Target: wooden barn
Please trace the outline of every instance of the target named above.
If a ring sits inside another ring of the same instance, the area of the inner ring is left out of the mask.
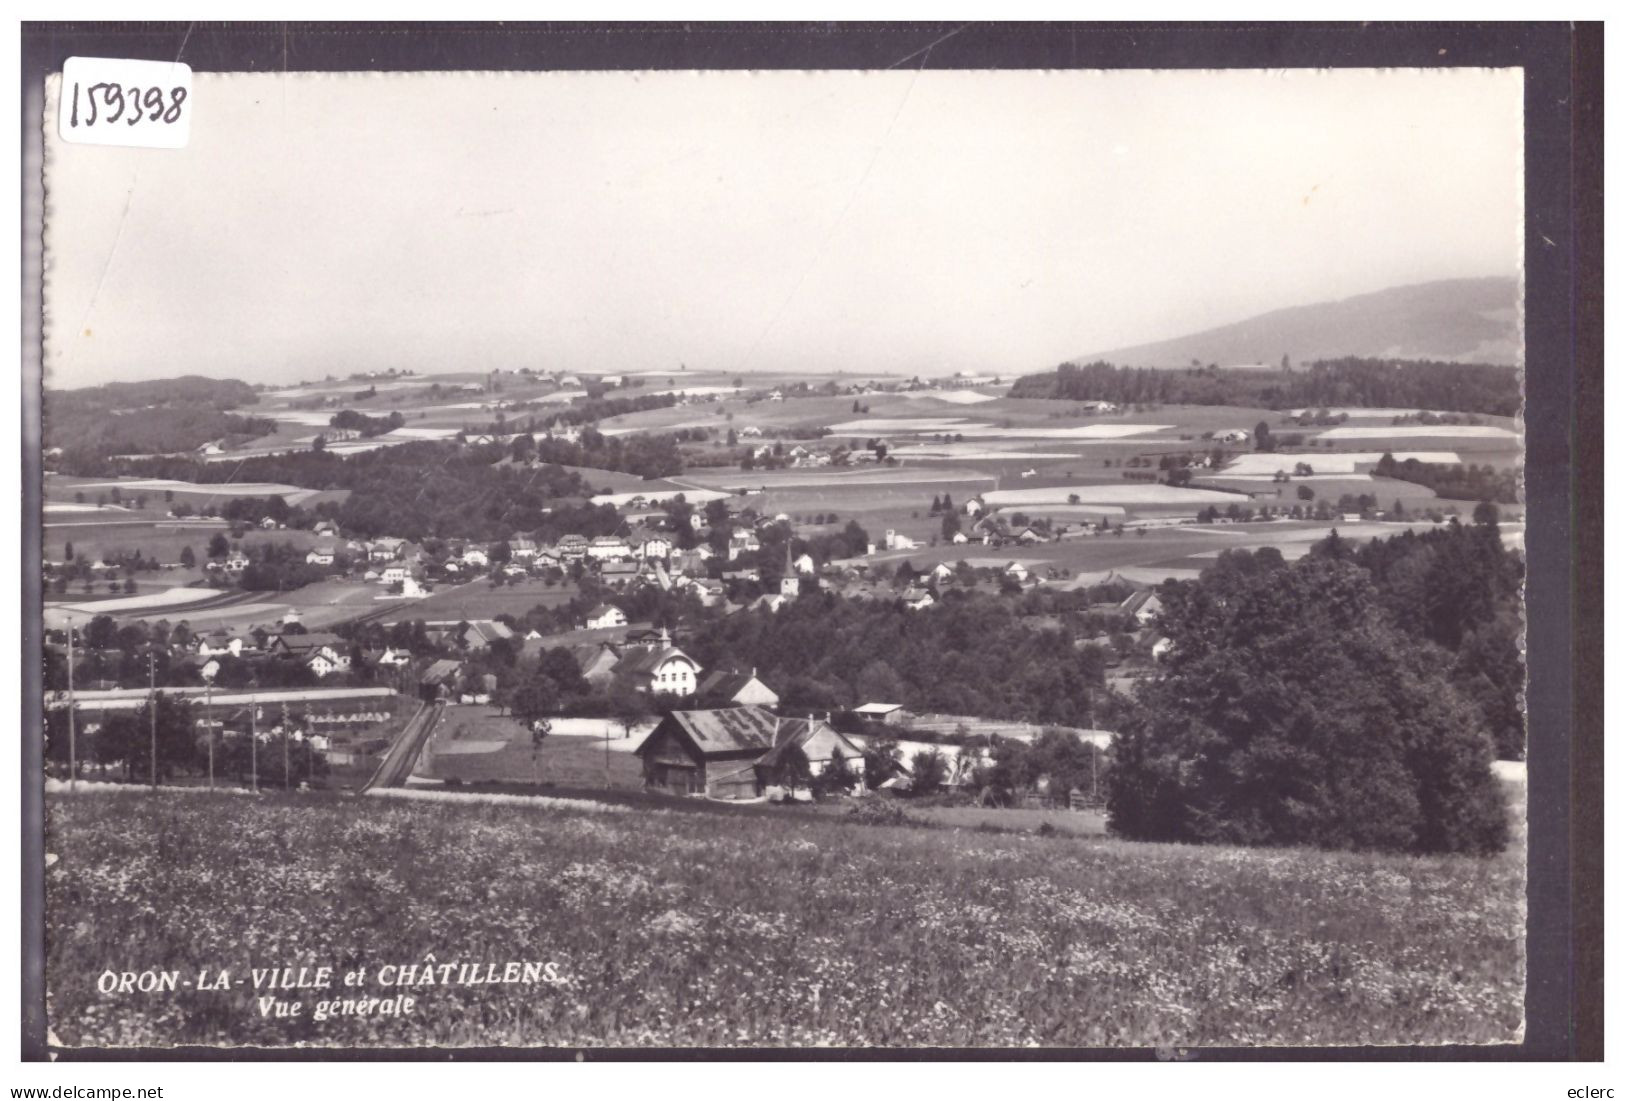
[[[820,773],[834,754],[843,757],[854,772],[862,774],[862,751],[821,720],[783,719],[756,705],[711,710],[671,711],[634,751],[642,761],[646,786],[671,793],[725,799],[753,798],[762,794],[779,758],[794,744],[806,753],[813,775]]]

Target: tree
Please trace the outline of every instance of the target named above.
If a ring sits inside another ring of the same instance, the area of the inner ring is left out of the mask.
[[[1449,683],[1440,651],[1399,631],[1384,612],[1368,572],[1346,559],[1327,556],[1317,552],[1290,566],[1275,551],[1227,552],[1198,581],[1164,584],[1161,628],[1174,643],[1157,676],[1146,680],[1114,743],[1108,786],[1109,826],[1122,836],[1150,840],[1423,852],[1493,853],[1505,847],[1509,825],[1499,783],[1490,769],[1492,746],[1472,708]]]
[[[1315,497],[1315,491],[1310,487],[1306,485],[1299,485],[1297,488],[1297,495],[1300,500],[1305,501],[1312,501]]]
[[[190,569],[196,566],[196,557],[192,547],[188,545],[182,548],[179,557],[179,563],[185,568]]]
[[[911,759],[910,765],[913,775],[912,790],[917,794],[927,795],[937,792],[947,780],[947,768],[945,760],[940,750],[933,746],[927,749],[916,752]]]
[[[815,795],[821,797],[832,794],[848,794],[859,784],[859,777],[846,758],[838,752],[833,752],[824,768],[814,780],[813,787]]]
[[[798,744],[789,744],[782,750],[776,763],[769,771],[767,782],[784,788],[791,794],[799,788],[812,786],[813,779],[809,761],[803,748]]]
[[[224,532],[217,532],[210,538],[207,548],[207,554],[210,559],[223,559],[230,551],[230,544]]]
[[[1274,450],[1274,444],[1268,423],[1260,420],[1255,427],[1254,433],[1255,449],[1261,452],[1266,452]]]
[[[558,707],[559,697],[558,686],[552,678],[544,674],[536,673],[526,679],[512,694],[511,709],[514,717],[524,723],[532,730]]]

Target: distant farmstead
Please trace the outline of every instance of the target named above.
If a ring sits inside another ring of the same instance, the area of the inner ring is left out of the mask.
[[[840,756],[852,772],[861,773],[863,761],[861,750],[826,724],[816,720],[780,718],[763,707],[747,706],[712,710],[672,712],[663,719],[634,752],[642,760],[646,787],[679,795],[703,795],[719,799],[743,799],[761,796],[789,747],[798,746],[806,755],[812,775],[819,775],[835,756]]]

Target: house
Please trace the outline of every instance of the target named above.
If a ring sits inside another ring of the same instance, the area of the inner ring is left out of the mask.
[[[696,692],[701,668],[698,662],[671,643],[669,633],[662,628],[659,640],[649,647],[625,654],[616,670],[617,676],[624,676],[634,689],[651,694],[664,694],[676,696],[691,696]]]
[[[282,526],[272,517],[266,516],[259,522],[258,527],[262,530],[275,530]]]
[[[611,561],[620,560],[630,557],[632,553],[631,548],[623,537],[616,535],[605,535],[594,538],[587,547],[586,554],[595,561]]]
[[[956,578],[956,570],[944,562],[938,562],[931,570],[928,575],[933,583],[940,585],[950,583]]]
[[[1017,561],[1010,561],[1003,571],[1003,576],[1019,584],[1024,584],[1029,578],[1030,574],[1026,567]]]
[[[335,523],[330,520],[323,520],[316,523],[313,528],[313,534],[319,537],[327,536],[332,537],[338,535],[338,529]]]
[[[929,589],[911,586],[902,595],[902,604],[909,610],[922,610],[935,603],[935,599]]]
[[[488,649],[492,643],[500,640],[508,641],[513,639],[513,631],[502,622],[483,620],[470,622],[460,627],[452,636],[452,640],[463,649]]]
[[[760,706],[742,706],[708,710],[680,710],[669,713],[634,751],[643,764],[645,783],[650,788],[680,795],[703,795],[719,799],[755,798],[763,792],[792,745],[804,752],[813,775],[821,774],[835,756],[841,757],[852,771],[862,773],[862,754],[854,744],[820,720],[782,719]]]
[[[739,528],[729,533],[728,548],[728,558],[731,562],[742,553],[755,552],[760,549],[760,543],[754,531],[747,528]]]
[[[532,572],[539,573],[551,569],[557,569],[562,568],[563,560],[555,551],[544,549],[539,549],[529,562],[529,566]]]
[[[887,550],[908,549],[916,549],[920,544],[910,537],[898,533],[894,530],[887,529],[883,545]]]
[[[393,564],[380,571],[378,580],[384,585],[403,584],[411,577],[410,569],[402,564]]]
[[[307,564],[322,566],[332,566],[335,561],[335,552],[333,547],[329,545],[322,545],[314,548],[307,553],[306,560]]]
[[[853,713],[865,721],[878,722],[894,725],[902,724],[912,717],[899,703],[870,702],[857,707]]]
[[[811,556],[805,552],[795,558],[793,562],[794,571],[801,575],[812,575],[816,570],[816,564]]]
[[[608,604],[600,604],[587,614],[584,625],[588,629],[616,628],[625,626],[628,622],[624,613],[619,607]]]
[[[643,531],[634,534],[630,541],[630,547],[633,554],[640,559],[666,559],[670,557],[674,548],[670,539],[661,533],[650,531]]]
[[[1213,438],[1216,442],[1231,443],[1246,443],[1250,438],[1250,433],[1244,429],[1234,429],[1214,434]]]
[[[402,556],[405,540],[394,537],[384,537],[371,542],[367,548],[367,553],[370,560],[377,562],[394,560]]]
[[[1132,615],[1141,626],[1150,625],[1162,611],[1162,603],[1159,596],[1151,590],[1142,590],[1131,594],[1117,607],[1118,611],[1124,614]]]
[[[1046,536],[1033,527],[1029,526],[1023,528],[1015,534],[1016,541],[1026,545],[1030,545],[1046,541]]]
[[[739,435],[741,438],[748,437],[760,437],[762,434],[761,428],[754,426],[747,426],[740,430]]]
[[[538,544],[533,540],[524,536],[517,536],[510,541],[510,556],[512,560],[527,563],[535,558],[539,552]]]
[[[955,544],[964,544],[969,542],[969,538],[964,531],[955,531],[951,538],[951,542]]]
[[[756,672],[753,668],[749,673],[742,673],[735,670],[717,670],[707,675],[700,683],[697,694],[701,700],[715,706],[750,705],[773,708],[778,706],[779,695],[757,677]]]
[[[247,643],[242,636],[231,634],[222,628],[203,636],[194,636],[193,641],[196,655],[206,657],[225,655],[240,656]]]
[[[308,632],[291,634],[285,633],[272,636],[267,645],[268,652],[277,657],[302,662],[321,678],[332,672],[345,670],[350,667],[350,642],[332,633]]]
[[[526,566],[518,562],[510,562],[501,568],[500,572],[503,576],[515,579],[527,577],[529,572]]]
[[[697,549],[675,551],[669,558],[671,571],[675,574],[696,575],[704,575],[706,557]]]
[[[782,390],[776,388],[767,395],[767,400],[781,402],[785,399]]]
[[[410,664],[413,656],[409,650],[401,647],[386,647],[381,653],[376,660],[377,665],[393,668],[400,668]]]
[[[586,537],[578,534],[568,534],[560,538],[556,548],[559,555],[564,561],[576,561],[585,558],[588,553],[590,543]]]
[[[577,663],[583,678],[596,687],[606,684],[613,678],[614,671],[620,660],[620,656],[613,646],[606,643],[580,645],[571,648],[571,652]]]
[[[724,584],[720,581],[708,578],[699,578],[692,581],[690,587],[696,594],[703,607],[713,607],[726,600],[726,590]]]
[[[758,597],[746,606],[751,610],[764,610],[776,613],[791,599],[779,593],[768,593]]]
[[[489,556],[485,548],[471,544],[464,547],[459,560],[464,567],[486,568],[489,564]]]
[[[224,567],[228,572],[237,573],[247,568],[250,563],[248,556],[239,550],[230,553],[224,561]],[[115,567],[104,567],[109,570]],[[102,564],[98,563],[98,567]]]

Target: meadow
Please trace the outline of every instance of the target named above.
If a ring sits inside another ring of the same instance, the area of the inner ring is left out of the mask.
[[[944,1046],[1360,1045],[1515,1041],[1522,1021],[1523,860],[1517,849],[1492,860],[1134,844],[1115,840],[862,823],[842,815],[682,814],[560,802],[516,807],[311,794],[262,797],[100,793],[47,797],[46,960],[50,1026],[63,1045],[463,1045]],[[203,967],[247,980],[253,968],[300,967],[369,968],[362,995],[388,996],[379,968],[430,962],[552,964],[536,982],[414,987],[411,1013],[314,1019],[311,990],[280,994],[307,1007],[299,1018],[262,1017],[251,983],[150,994],[98,992],[105,969],[174,969],[189,984]]]

